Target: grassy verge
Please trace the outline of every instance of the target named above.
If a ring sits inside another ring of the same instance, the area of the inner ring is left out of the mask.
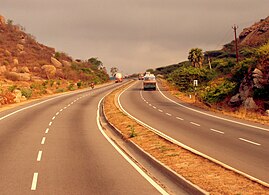
[[[194,105],[201,108],[212,111],[218,113],[219,113],[237,118],[243,119],[254,122],[269,125],[269,116],[266,116],[259,113],[258,112],[248,111],[244,108],[239,108],[238,110],[234,111],[228,106],[222,106],[221,110],[218,106],[211,105],[213,106],[209,107],[204,104],[205,103],[200,102],[197,100],[195,101],[194,97],[191,98],[184,93],[180,92],[174,87],[165,80],[161,79],[157,80],[160,82],[162,86],[174,96],[178,98],[180,100]]]
[[[246,178],[234,172],[224,168],[214,163],[178,146],[160,137],[131,119],[119,110],[116,102],[117,96],[124,88],[116,90],[106,97],[104,103],[104,111],[107,118],[115,127],[119,129],[126,140],[131,140],[157,159],[164,164],[193,183],[212,194],[269,194],[269,188]]]

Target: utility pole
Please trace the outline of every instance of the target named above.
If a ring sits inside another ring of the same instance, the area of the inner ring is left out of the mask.
[[[232,27],[234,31],[235,41],[236,56],[237,64],[239,61],[238,46],[237,34],[236,31],[238,28],[239,27],[235,25]]]

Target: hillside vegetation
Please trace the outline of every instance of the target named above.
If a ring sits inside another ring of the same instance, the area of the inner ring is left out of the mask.
[[[18,25],[14,25],[12,20],[7,20],[7,22],[3,16],[0,16],[0,105],[23,101],[27,99],[41,96],[46,94],[50,94],[74,90],[80,88],[88,87],[93,82],[96,84],[107,82],[109,78],[107,73],[101,61],[96,58],[91,58],[87,60],[74,60],[69,56],[63,52],[57,52],[54,48],[48,47],[37,42],[34,36],[27,34],[22,26]]]
[[[198,48],[191,49],[189,53],[188,61],[183,62],[176,64],[158,68],[155,70],[155,74],[160,74],[181,92],[190,95],[196,94],[196,99],[210,107],[216,107],[219,109],[226,109],[234,111],[244,107],[246,110],[258,112],[264,114],[269,114],[269,27],[269,16],[259,22],[244,30],[239,36],[238,42],[239,44],[239,64],[236,60],[234,41],[225,45],[221,50],[201,52],[203,51]],[[198,80],[198,85],[196,88],[193,84],[194,80]]]

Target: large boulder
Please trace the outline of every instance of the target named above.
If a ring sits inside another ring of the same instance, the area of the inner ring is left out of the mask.
[[[19,67],[18,70],[18,72],[23,73],[30,73],[30,71],[28,67],[26,66],[22,66],[24,67]]]
[[[62,60],[62,63],[64,67],[71,67],[71,62],[65,61],[67,60]]]
[[[30,81],[31,79],[31,75],[28,73],[24,73],[10,72],[6,72],[5,75],[6,78],[13,81]]]
[[[5,25],[6,23],[6,21],[4,17],[0,15],[0,25]]]
[[[18,59],[16,58],[13,59],[13,64],[16,65],[20,64],[19,63]]]
[[[252,73],[253,80],[254,86],[254,87],[259,88],[263,88],[263,86],[266,82],[266,79],[263,78],[263,72],[260,70],[258,69],[256,67]]]
[[[28,99],[24,96],[23,96],[21,91],[17,89],[14,90],[15,97],[14,102],[19,103],[26,100]]]
[[[44,65],[40,68],[43,70],[47,77],[49,79],[53,78],[55,76],[57,68],[56,70],[56,67],[53,65]]]
[[[0,75],[6,72],[7,70],[6,66],[0,66]]]
[[[51,63],[57,68],[61,68],[62,67],[62,63],[55,58],[53,57],[51,57]]]
[[[21,44],[17,44],[16,46],[18,51],[23,51],[24,50],[24,46]]]
[[[241,98],[239,93],[237,94],[231,98],[228,104],[230,105],[228,106],[236,107],[240,106],[242,102]]]
[[[251,110],[257,110],[258,108],[257,104],[255,102],[252,97],[248,97],[243,103],[243,105],[246,109]]]

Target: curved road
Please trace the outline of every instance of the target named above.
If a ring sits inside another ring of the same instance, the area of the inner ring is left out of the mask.
[[[120,102],[122,106],[127,112],[148,125],[158,130],[176,140],[192,148],[243,172],[268,183],[269,183],[269,126],[261,125],[220,115],[199,109],[183,103],[170,95],[161,88],[162,92],[158,91],[142,91],[142,81],[138,81],[125,91],[120,97]]]
[[[112,146],[104,137],[98,128],[96,120],[97,106],[100,99],[117,85],[112,85],[92,90],[86,90],[62,95],[31,103],[5,111],[0,112],[0,152],[1,156],[0,161],[0,184],[1,194],[9,195],[10,194],[52,194],[126,194],[159,194],[159,192],[126,161]]]

